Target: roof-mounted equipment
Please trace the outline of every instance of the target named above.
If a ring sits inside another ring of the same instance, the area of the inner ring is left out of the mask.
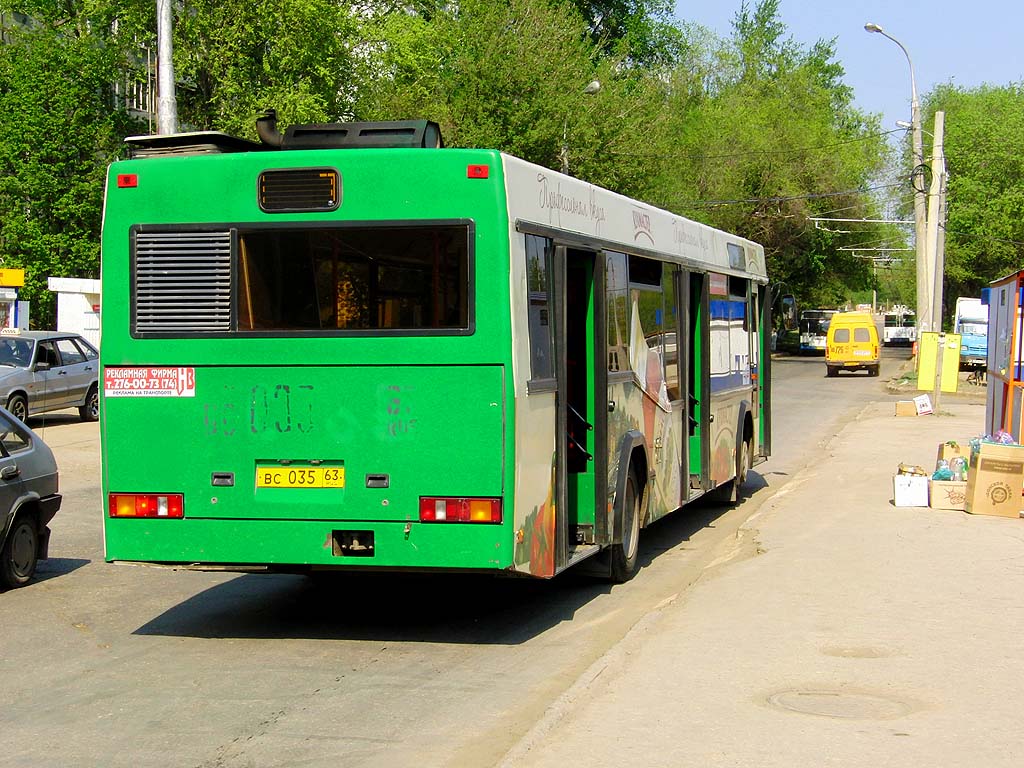
[[[302,149],[360,148],[443,148],[443,142],[438,124],[432,121],[422,120],[309,124],[290,125],[282,135],[277,128],[276,110],[268,109],[265,114],[256,121],[257,132],[262,142],[269,147],[287,150]]]

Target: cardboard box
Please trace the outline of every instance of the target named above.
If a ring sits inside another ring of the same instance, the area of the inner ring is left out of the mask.
[[[929,506],[934,509],[955,510],[965,511],[967,481],[945,481],[931,480],[929,488]]]
[[[929,477],[918,475],[898,475],[894,475],[894,505],[898,507],[928,507],[928,493]]]
[[[913,400],[910,401],[897,401],[895,404],[895,416],[917,416],[917,407]]]
[[[962,441],[949,441],[939,444],[938,449],[936,463],[944,459],[947,461],[957,457],[963,457],[969,461],[970,455],[970,445],[967,439]]]
[[[965,510],[972,514],[983,514],[1018,518],[1022,507],[1022,488],[1024,484],[1024,446],[982,442],[978,452],[972,455],[968,474]]]

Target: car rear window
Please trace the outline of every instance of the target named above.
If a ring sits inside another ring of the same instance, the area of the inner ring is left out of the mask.
[[[30,445],[28,436],[23,434],[5,415],[0,415],[0,441],[6,454],[10,454],[27,449]]]
[[[848,343],[850,339],[849,328],[837,328],[834,332],[833,339],[835,343]]]
[[[61,364],[68,365],[84,362],[85,358],[79,348],[71,338],[57,339],[56,344],[61,356]]]
[[[868,328],[860,327],[854,328],[854,342],[870,342],[870,334]]]

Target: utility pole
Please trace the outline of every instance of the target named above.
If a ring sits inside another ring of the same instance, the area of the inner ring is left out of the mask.
[[[944,272],[944,239],[946,176],[944,149],[944,112],[938,110],[935,114],[932,155],[932,174],[928,202],[927,227],[927,240],[929,255],[929,261],[933,270],[932,305],[932,327],[937,333],[942,331],[942,307]]]
[[[173,63],[172,28],[173,20],[171,0],[157,0],[158,76],[157,128],[160,135],[177,133],[177,107]]]
[[[868,23],[863,27],[867,32],[879,34],[896,44],[904,54],[909,65],[911,84],[911,107],[912,149],[914,166],[911,176],[911,182],[914,189],[914,209],[916,264],[916,306],[918,333],[931,330],[932,316],[931,306],[932,274],[933,265],[929,262],[926,244],[926,192],[921,174],[923,170],[923,145],[920,107],[913,64],[909,52],[901,42],[874,23]]]

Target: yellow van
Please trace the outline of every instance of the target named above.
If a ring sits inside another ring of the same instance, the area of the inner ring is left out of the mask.
[[[826,346],[826,354],[827,376],[832,377],[837,376],[840,370],[867,370],[870,376],[878,376],[880,364],[880,347],[878,334],[872,313],[867,312],[846,312],[833,315],[829,323]]]

